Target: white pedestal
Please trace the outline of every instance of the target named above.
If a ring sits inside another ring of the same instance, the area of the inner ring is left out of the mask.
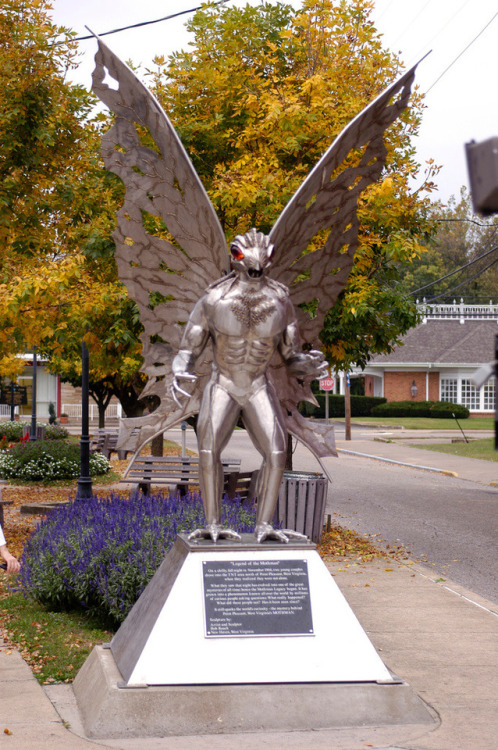
[[[180,537],[111,643],[111,650],[117,666],[128,685],[180,685],[197,684],[329,682],[393,682],[392,677],[381,660],[313,545],[307,542],[292,542],[286,545],[272,543],[267,545],[241,544],[194,544]],[[280,561],[284,567],[289,561],[302,561],[308,572],[313,634],[221,637],[212,638],[206,635],[203,563],[226,560],[236,565],[258,561]]]
[[[108,647],[96,647],[76,677],[73,689],[88,738],[155,737],[261,731],[280,731],[408,724],[434,724],[434,718],[408,685],[389,673],[311,543],[293,542],[286,546],[272,542],[257,546],[248,534],[242,544],[201,542],[195,545],[180,537]],[[255,584],[266,590],[255,597],[266,617],[276,601],[277,622],[282,617],[287,627],[297,625],[298,635],[281,635],[255,617],[257,635],[211,637],[214,631],[237,630],[244,600],[247,612],[241,627],[248,633],[251,615],[242,579],[236,596],[228,584],[227,564],[248,569],[248,590]],[[218,576],[226,595],[216,596],[217,612],[206,613],[206,591],[212,584],[212,575]],[[266,564],[273,570],[282,565],[281,585],[276,570],[274,592],[263,572]],[[302,572],[296,573],[298,596],[287,595],[281,587],[293,582],[293,566]],[[291,621],[285,612],[294,606],[296,617]],[[203,567],[207,565],[210,570],[204,587]],[[218,612],[222,615],[222,627],[214,624]],[[310,588],[303,594],[302,578]],[[306,616],[299,615],[301,603]]]

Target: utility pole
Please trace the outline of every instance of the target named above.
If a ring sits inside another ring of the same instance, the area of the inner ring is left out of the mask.
[[[350,388],[350,381],[349,374],[345,372],[344,377],[344,393],[345,415],[345,440],[351,440],[351,411]]]

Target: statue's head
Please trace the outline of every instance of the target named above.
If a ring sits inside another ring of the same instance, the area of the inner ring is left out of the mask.
[[[273,247],[268,236],[253,228],[244,235],[237,235],[230,246],[230,250],[233,269],[240,274],[252,280],[258,279],[263,275],[263,271],[270,266],[273,254]]]

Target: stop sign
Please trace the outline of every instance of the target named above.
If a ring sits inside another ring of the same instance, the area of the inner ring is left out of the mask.
[[[334,389],[335,381],[333,377],[327,377],[325,378],[324,378],[319,381],[320,389],[324,391],[330,391]]]

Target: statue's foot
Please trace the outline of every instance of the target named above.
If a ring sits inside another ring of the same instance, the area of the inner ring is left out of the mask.
[[[264,522],[256,525],[254,532],[257,542],[260,543],[267,539],[274,539],[283,543],[288,543],[290,539],[296,539],[307,540],[306,536],[298,532],[289,529],[279,530],[273,528],[269,523]]]
[[[207,524],[204,529],[197,529],[190,534],[188,538],[189,540],[202,539],[211,539],[215,544],[218,539],[223,539],[223,538],[235,541],[240,541],[241,539],[240,535],[236,532],[230,529],[223,528],[220,524],[214,523],[210,524]]]

